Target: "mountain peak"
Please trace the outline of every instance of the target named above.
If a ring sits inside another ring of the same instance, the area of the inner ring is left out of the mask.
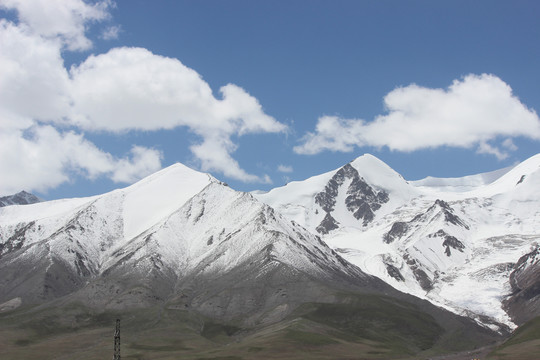
[[[351,161],[349,164],[356,168],[361,168],[366,167],[375,169],[386,168],[390,168],[386,163],[375,156],[371,154],[367,153],[366,153]]]
[[[32,194],[25,191],[18,192],[20,193],[12,195],[0,197],[0,207],[12,205],[24,205],[36,203],[43,201],[36,196]]]
[[[168,178],[187,179],[191,178],[195,179],[199,179],[205,178],[211,180],[216,180],[209,174],[200,172],[189,167],[179,162],[177,162],[152,174],[142,179],[136,183],[131,186],[140,186],[147,183],[157,180],[157,179],[166,177]]]
[[[383,161],[371,154],[365,154],[348,163],[357,170],[360,176],[369,184],[388,193],[394,193],[395,196],[405,201],[416,195],[416,191],[402,176]]]
[[[123,207],[125,238],[130,238],[138,234],[177,209],[211,183],[218,182],[215,178],[208,174],[196,171],[180,163],[176,163],[151,175],[124,189],[120,190],[124,195],[125,198]]]

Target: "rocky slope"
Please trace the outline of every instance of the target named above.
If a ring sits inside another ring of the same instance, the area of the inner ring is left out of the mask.
[[[179,164],[153,175],[130,187],[92,198],[64,200],[37,204],[30,207],[4,207],[0,213],[0,304],[20,298],[22,304],[37,304],[67,296],[93,307],[102,308],[117,308],[144,307],[166,302],[181,308],[191,308],[209,317],[228,321],[239,318],[246,323],[279,321],[300,304],[310,301],[332,301],[337,291],[385,292],[389,289],[384,283],[363,273],[355,266],[347,262],[318,238],[297,224],[288,220],[249,194],[235,191],[208,175],[198,173]]]
[[[61,200],[22,206],[9,206],[0,208],[0,333],[11,338],[13,333],[23,337],[7,347],[7,356],[19,358],[70,335],[101,328],[105,318],[123,317],[145,331],[144,337],[160,334],[177,335],[214,341],[213,329],[225,334],[225,341],[250,341],[272,334],[269,344],[278,338],[290,344],[291,334],[296,334],[299,347],[307,340],[342,345],[344,350],[357,352],[360,343],[367,341],[371,344],[367,351],[382,349],[393,356],[426,352],[438,353],[477,346],[499,339],[501,335],[480,326],[468,318],[456,315],[413,296],[402,293],[347,261],[316,235],[249,194],[235,191],[212,177],[178,164],[161,171],[129,187],[91,198]],[[333,178],[338,188],[338,195],[348,199],[352,220],[370,225],[380,212],[387,213],[392,202],[380,188],[373,187],[351,167]],[[341,224],[351,220],[339,211],[340,202],[336,200],[334,209],[328,206],[326,212]],[[332,189],[323,187],[318,193],[326,192],[332,198]],[[149,346],[151,358],[161,350]],[[327,349],[324,356],[331,359],[335,352]],[[347,193],[341,194],[341,186],[347,186]],[[277,354],[273,345],[268,355]],[[30,346],[23,348],[17,345],[21,342]],[[192,350],[200,354],[204,348]],[[51,338],[48,331],[58,335]]]
[[[378,277],[398,289],[429,300],[454,312],[470,316],[485,324],[497,322],[513,327],[524,320],[511,311],[511,316],[505,311],[518,306],[502,306],[506,299],[514,293],[509,303],[519,302],[517,293],[524,287],[517,285],[522,258],[540,237],[540,154],[514,167],[490,173],[451,179],[428,178],[418,181],[408,182],[384,163],[371,155],[364,155],[339,169],[260,194],[256,194],[257,198],[273,207],[286,216],[321,236],[326,243],[365,272]],[[533,290],[528,303],[534,309],[539,300]]]
[[[510,276],[510,282],[512,293],[507,297],[503,303],[505,307],[515,321],[520,325],[536,317],[540,316],[540,301],[538,301],[540,294],[540,248],[536,247],[535,249],[521,257],[513,267]]]

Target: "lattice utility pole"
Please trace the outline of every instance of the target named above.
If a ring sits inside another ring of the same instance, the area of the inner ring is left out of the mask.
[[[121,359],[120,352],[120,319],[116,319],[116,327],[114,335],[114,353],[113,360],[119,360]]]

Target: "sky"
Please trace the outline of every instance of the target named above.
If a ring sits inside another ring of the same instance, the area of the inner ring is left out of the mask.
[[[540,2],[533,0],[348,1],[292,0],[283,1],[183,0],[0,0],[0,196],[27,190],[47,200],[96,195],[131,184],[154,172],[178,162],[212,175],[240,191],[266,190],[339,168],[364,153],[372,153],[410,181],[428,177],[457,177],[495,170],[517,164],[540,151]]]

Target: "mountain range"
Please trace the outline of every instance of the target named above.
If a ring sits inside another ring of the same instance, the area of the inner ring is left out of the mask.
[[[259,199],[314,233],[319,233],[328,245],[362,270],[383,280],[397,289],[428,300],[452,311],[472,317],[485,324],[492,322],[502,323],[512,328],[538,315],[538,291],[532,290],[527,293],[528,315],[515,316],[519,311],[514,297],[525,288],[536,289],[534,282],[537,269],[536,255],[540,236],[540,155],[535,156],[514,167],[489,173],[451,179],[429,178],[417,181],[408,181],[374,156],[364,155],[339,169],[257,195]],[[527,277],[519,286],[514,279],[520,276]]]
[[[334,358],[336,346],[355,355],[342,354],[343,358],[355,358],[360,350],[376,358],[413,358],[479,347],[498,341],[518,326],[539,316],[538,247],[540,155],[509,169],[457,179],[428,178],[410,183],[376,157],[364,155],[336,170],[263,193],[237,192],[213,177],[176,163],[126,188],[93,197],[30,203],[27,197],[5,197],[7,206],[0,208],[0,333],[21,335],[12,342],[26,346],[9,348],[5,354],[18,359],[51,344],[54,338],[40,333],[42,326],[54,329],[74,329],[82,334],[101,326],[102,315],[129,317],[138,327],[141,316],[163,332],[180,316],[190,327],[181,331],[186,337],[211,341],[216,351],[240,353],[240,358],[275,357],[271,343],[296,341],[300,348],[293,346],[291,358],[316,345],[321,358]],[[160,349],[144,348],[153,355],[162,350],[173,358],[182,354],[201,354],[200,349],[174,348]],[[239,343],[224,350],[220,345]],[[251,348],[262,349],[249,354]]]

